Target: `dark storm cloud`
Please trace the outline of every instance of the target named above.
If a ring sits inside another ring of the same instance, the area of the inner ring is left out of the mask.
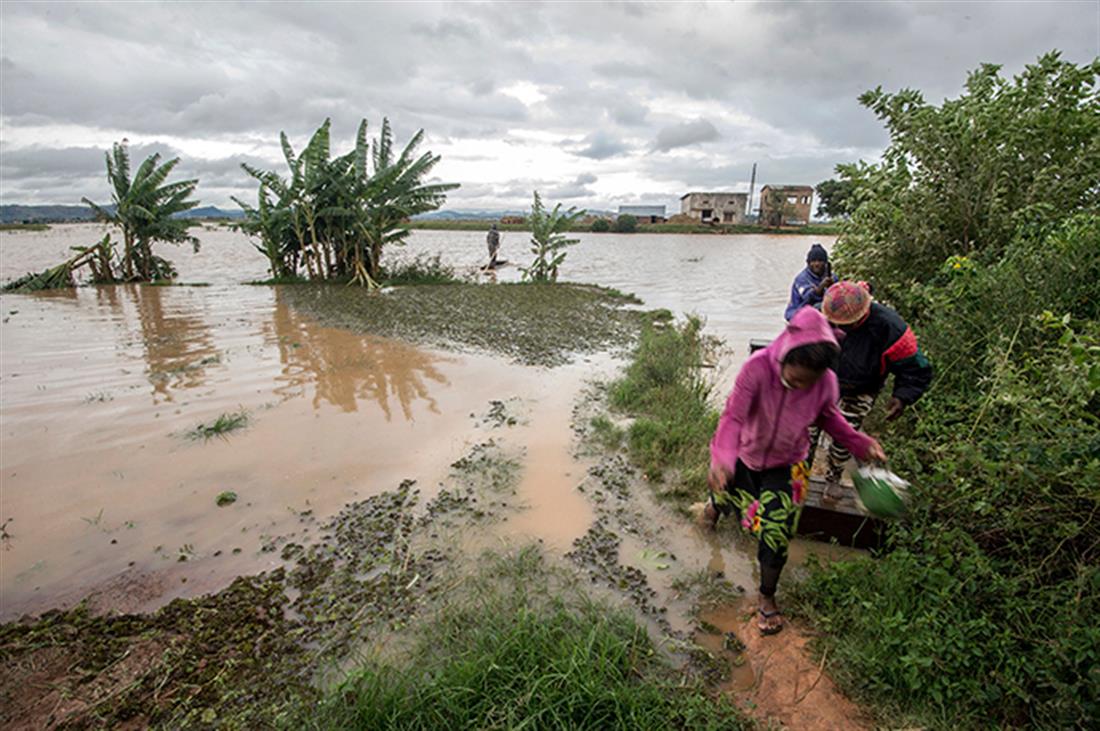
[[[658,133],[653,145],[654,149],[661,151],[668,151],[675,148],[690,146],[719,139],[720,135],[718,131],[712,123],[705,119],[700,118],[689,122],[684,122],[661,129]]]

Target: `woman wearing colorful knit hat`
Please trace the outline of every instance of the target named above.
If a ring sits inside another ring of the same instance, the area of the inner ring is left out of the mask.
[[[914,333],[896,311],[875,301],[866,282],[841,281],[828,288],[822,301],[822,312],[831,324],[843,331],[837,374],[840,396],[839,411],[855,429],[860,429],[888,375],[894,374],[893,392],[887,406],[887,421],[898,417],[906,407],[919,399],[927,389],[932,379],[932,367],[920,350]],[[826,472],[826,497],[836,498],[843,467],[850,456],[849,451],[835,440],[829,451]],[[811,433],[812,447],[816,449],[819,430]]]
[[[702,515],[713,526],[721,516],[736,511],[744,528],[758,537],[758,559],[760,564],[759,629],[763,634],[774,634],[782,629],[782,619],[775,600],[776,585],[787,558],[788,544],[796,529],[807,488],[808,472],[805,462],[809,449],[808,428],[818,422],[838,442],[855,451],[862,458],[886,460],[880,444],[872,438],[853,429],[837,410],[838,390],[836,376],[830,369],[839,349],[835,335],[823,315],[809,306],[797,311],[786,328],[771,344],[753,354],[740,369],[711,443],[710,500]]]

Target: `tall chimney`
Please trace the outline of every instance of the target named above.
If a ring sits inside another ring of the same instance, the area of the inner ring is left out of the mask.
[[[756,174],[757,165],[754,161],[752,169],[749,194],[747,204],[748,209],[746,212],[746,217],[751,217],[753,208],[752,205]]]

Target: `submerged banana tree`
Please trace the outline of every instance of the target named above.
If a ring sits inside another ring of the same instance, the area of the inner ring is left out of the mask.
[[[394,154],[393,138],[388,121],[384,119],[379,137],[369,144],[366,119],[359,125],[354,150],[333,159],[330,154],[330,120],[326,119],[297,156],[284,133],[280,137],[288,171],[286,180],[273,172],[242,166],[261,185],[256,207],[235,199],[246,215],[241,229],[261,240],[256,247],[268,257],[274,277],[295,276],[302,267],[309,279],[340,279],[372,286],[379,276],[381,258],[386,245],[401,244],[409,233],[404,224],[411,216],[438,208],[446,200],[446,192],[459,187],[455,184],[427,184],[423,182],[440,157],[430,153],[414,154],[423,136],[423,130],[414,135],[398,156]]]
[[[563,212],[560,203],[548,212],[535,190],[531,212],[528,218],[531,228],[531,252],[536,256],[528,268],[521,268],[524,280],[538,282],[551,282],[557,280],[558,271],[566,256],[565,248],[577,244],[579,239],[566,237],[564,232],[568,231],[574,222],[586,213],[583,209],[578,211],[574,206]]]
[[[188,222],[174,216],[197,206],[199,201],[190,199],[198,183],[197,179],[168,183],[164,182],[180,160],[176,157],[160,165],[160,153],[151,154],[139,167],[131,180],[129,153],[125,142],[113,144],[113,150],[106,154],[107,178],[112,187],[113,208],[100,206],[86,198],[81,199],[91,207],[97,220],[114,225],[121,232],[123,246],[119,263],[119,278],[124,281],[148,281],[171,278],[175,272],[171,263],[153,253],[153,244],[158,241],[173,243],[191,243],[198,251],[198,239],[188,234]]]

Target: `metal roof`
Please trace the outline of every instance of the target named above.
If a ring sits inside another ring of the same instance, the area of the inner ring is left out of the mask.
[[[628,214],[638,216],[655,216],[666,217],[666,206],[662,205],[621,205],[619,208],[619,214]]]

